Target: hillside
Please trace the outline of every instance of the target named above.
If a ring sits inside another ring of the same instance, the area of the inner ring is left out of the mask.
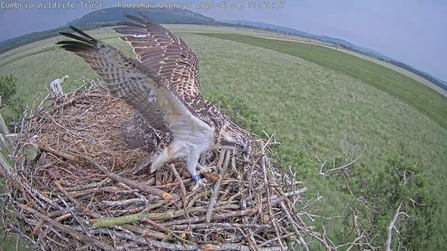
[[[376,51],[371,49],[358,46],[351,43],[345,40],[328,36],[316,35],[295,29],[271,24],[260,22],[256,22],[244,20],[234,20],[226,22],[236,25],[249,26],[256,27],[288,34],[300,36],[306,38],[312,39],[331,44],[353,51],[363,54],[367,56],[381,60],[392,64],[403,69],[411,72],[429,81],[439,87],[447,91],[447,82],[441,80],[425,72],[419,70],[413,67],[401,62],[392,59]]]
[[[171,23],[194,24],[207,24],[215,22],[214,18],[207,17],[195,12],[188,10],[180,9],[172,8],[174,9],[160,8],[150,8],[148,9],[140,9],[140,12],[150,17],[158,23]],[[91,12],[83,16],[82,18],[76,19],[68,23],[67,25],[78,26],[95,23],[109,23],[114,22],[121,21],[125,20],[124,14],[137,15],[137,11],[133,9],[129,9],[114,7],[116,8],[109,8],[103,9],[96,11]]]
[[[295,29],[266,23],[243,20],[236,20],[219,22],[214,19],[189,10],[173,8],[172,9],[164,8],[149,8],[145,9],[139,9],[142,13],[151,17],[156,23],[171,24],[193,24],[214,25],[241,26],[256,29],[263,29],[307,38],[316,40],[336,46],[387,62],[403,69],[411,72],[425,79],[439,87],[447,91],[447,83],[427,73],[401,62],[392,59],[378,52],[371,49],[358,46],[342,39],[326,36],[312,34]],[[69,31],[68,26],[75,26],[84,30],[96,29],[100,27],[113,26],[118,22],[125,20],[124,14],[138,14],[134,9],[116,7],[103,9],[91,12],[58,28],[44,31],[31,33],[4,41],[0,43],[0,54],[26,44],[47,38],[57,36],[60,31]]]
[[[361,52],[361,53],[378,59],[380,57],[390,61],[391,59],[380,53],[371,49],[366,48],[358,46],[340,38],[336,38],[328,36],[311,34],[312,33],[305,32],[292,28],[260,22],[256,22],[244,20],[236,20],[232,21],[227,21],[232,24],[236,24],[247,25],[255,27],[260,27],[266,29],[282,32],[287,33],[285,34],[295,35],[320,41],[332,44],[348,49]]]
[[[88,13],[82,17],[72,21],[63,26],[53,29],[39,32],[35,32],[6,40],[0,43],[0,54],[15,48],[17,48],[26,44],[51,37],[57,36],[60,31],[69,31],[69,26],[75,26],[84,30],[95,29],[101,27],[112,26],[116,24],[117,22],[125,20],[124,14],[131,14],[136,15],[137,13],[134,9],[118,8],[107,8]],[[155,8],[148,9],[141,9],[140,12],[151,17],[156,23],[171,24],[222,24],[217,22],[212,18],[204,16],[198,13],[187,10],[179,9]]]

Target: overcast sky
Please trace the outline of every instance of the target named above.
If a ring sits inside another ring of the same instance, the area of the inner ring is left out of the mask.
[[[360,46],[370,48],[380,52],[385,55],[408,64],[442,79],[447,81],[447,0],[294,0],[284,1],[284,7],[280,9],[272,9],[266,10],[248,8],[248,1],[243,1],[243,9],[222,9],[218,7],[217,0],[214,9],[205,10],[196,8],[197,1],[181,1],[171,0],[163,3],[191,3],[191,10],[219,20],[246,20],[264,22],[293,28],[318,35],[326,35],[343,39]],[[35,31],[58,27],[95,9],[82,6],[81,1],[77,0],[70,1],[75,5],[75,9],[39,9],[35,0],[22,1],[0,0],[0,41]],[[11,2],[34,2],[34,8],[26,9],[24,4],[18,9],[3,8]],[[103,7],[116,7],[119,1],[115,0],[95,1]],[[145,1],[157,5],[161,2],[148,0]],[[133,1],[121,1],[129,4]],[[68,1],[58,1],[64,4]],[[135,4],[141,2],[134,0]]]

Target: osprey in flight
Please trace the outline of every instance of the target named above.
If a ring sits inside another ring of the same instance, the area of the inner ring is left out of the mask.
[[[138,60],[133,59],[127,56],[122,52],[103,42],[99,41],[76,28],[70,26],[77,34],[61,32],[60,34],[73,39],[57,42],[63,49],[73,52],[87,62],[94,71],[104,80],[111,95],[122,99],[135,110],[134,123],[141,129],[139,133],[129,129],[133,134],[142,136],[138,138],[129,137],[128,144],[145,146],[146,150],[158,152],[151,165],[151,174],[163,166],[165,162],[181,157],[186,159],[187,168],[196,182],[203,183],[196,170],[200,154],[211,149],[228,149],[245,151],[250,143],[250,134],[232,122],[213,105],[202,97],[199,79],[199,63],[197,57],[184,41],[160,25],[155,23],[141,13],[141,17],[126,15],[132,22],[123,22],[113,30],[124,35],[121,39],[130,43],[136,55]]]

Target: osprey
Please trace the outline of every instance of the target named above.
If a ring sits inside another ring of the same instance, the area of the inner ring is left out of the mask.
[[[130,58],[122,52],[103,42],[99,41],[74,27],[70,26],[77,34],[61,32],[60,34],[73,39],[57,42],[63,49],[73,52],[87,62],[91,68],[104,80],[111,95],[122,99],[135,110],[134,120],[128,126],[128,132],[139,137],[129,137],[127,143],[139,146],[145,146],[146,150],[158,152],[150,167],[151,173],[155,172],[167,162],[180,157],[185,157],[187,169],[199,186],[205,182],[197,173],[198,160],[201,153],[214,149],[225,149],[246,151],[250,143],[250,134],[231,121],[213,105],[202,97],[199,78],[199,63],[197,57],[184,41],[160,25],[153,22],[147,17],[140,13],[141,17],[126,15],[132,22],[123,22],[113,30],[124,35],[121,39],[130,43],[138,60]],[[139,127],[139,131],[134,130]]]

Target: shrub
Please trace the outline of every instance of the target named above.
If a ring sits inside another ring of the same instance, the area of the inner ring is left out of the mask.
[[[2,103],[0,104],[0,108],[5,108],[5,113],[3,113],[4,117],[6,123],[9,124],[14,121],[20,120],[22,116],[23,108],[25,107],[24,100],[20,97],[15,95],[17,92],[17,78],[11,74],[10,75],[0,76],[0,95]],[[10,130],[13,131],[15,130]]]
[[[259,120],[259,114],[250,106],[249,102],[242,98],[235,96],[225,96],[221,94],[214,94],[208,95],[208,100],[218,107],[222,109],[224,113],[228,115],[232,120],[234,122],[242,127],[247,130],[255,134],[259,135],[263,135],[263,130],[261,122]]]
[[[18,80],[11,74],[9,75],[1,76],[0,79],[0,93],[2,104],[0,104],[1,105],[11,105],[12,103],[12,96],[16,94],[17,90],[16,81]]]
[[[354,196],[352,200],[347,203],[348,207],[356,210],[350,210],[351,215],[356,212],[364,232],[368,234],[373,246],[383,246],[387,240],[387,230],[400,204],[402,204],[400,211],[406,213],[400,216],[395,225],[400,234],[393,230],[392,250],[399,250],[403,249],[412,250],[425,250],[430,247],[435,227],[434,216],[440,205],[431,194],[433,190],[432,180],[423,166],[419,165],[414,157],[396,153],[391,153],[383,166],[363,166],[355,165],[349,170],[335,177],[340,178],[340,184],[346,184],[344,190],[347,194],[350,190]],[[346,217],[345,225],[354,227],[353,217]],[[348,176],[348,183],[344,182]]]

